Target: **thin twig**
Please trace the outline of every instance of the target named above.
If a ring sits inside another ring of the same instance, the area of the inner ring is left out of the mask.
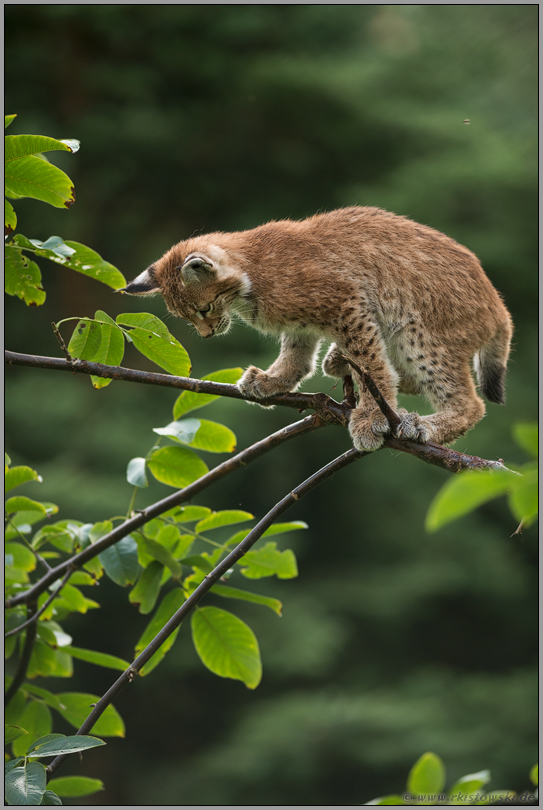
[[[53,582],[60,578],[69,567],[78,568],[129,534],[163,513],[191,499],[209,486],[235,470],[246,465],[284,442],[311,431],[321,428],[324,424],[317,415],[313,414],[274,433],[227,460],[188,486],[146,508],[133,517],[126,520],[106,535],[80,552],[51,570],[27,590],[14,596],[5,603],[8,608],[34,600]]]
[[[401,419],[388,403],[384,397],[376,384],[369,374],[350,358],[345,355],[340,355],[357,373],[387,420],[394,434],[401,423]]]
[[[5,638],[19,634],[22,631],[31,624],[36,622],[39,618],[46,610],[53,601],[60,593],[62,589],[67,583],[69,579],[74,572],[75,568],[68,568],[59,586],[36,612],[26,621],[9,632],[5,633]]]
[[[52,322],[51,324],[55,335],[64,354],[67,362],[73,362],[73,359],[70,354],[67,348],[60,332],[55,322]]]
[[[370,453],[351,449],[308,478],[280,501],[270,510],[228,556],[223,559],[193,592],[130,666],[117,680],[97,703],[76,734],[81,735],[88,734],[99,718],[123,688],[132,681],[142,668],[201,600],[204,596],[225,573],[246,554],[262,535],[284,511],[317,486],[345,467]],[[49,778],[56,771],[69,755],[60,755],[47,768]]]
[[[17,671],[10,686],[5,694],[5,706],[7,706],[15,695],[25,679],[37,634],[37,623],[31,622],[28,628]],[[33,602],[28,605],[28,612],[32,620],[36,610],[37,602]]]

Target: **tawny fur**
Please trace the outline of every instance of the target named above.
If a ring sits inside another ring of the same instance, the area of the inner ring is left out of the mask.
[[[473,360],[482,394],[492,401],[503,402],[505,372],[513,327],[508,311],[473,253],[442,233],[380,209],[352,207],[314,216],[303,221],[275,221],[245,232],[204,234],[178,243],[126,288],[130,294],[161,294],[170,312],[192,322],[203,338],[228,331],[233,314],[260,331],[281,335],[281,354],[267,371],[250,366],[237,385],[243,393],[259,398],[293,390],[314,372],[320,339],[333,341],[323,361],[323,372],[336,378],[351,372],[339,355],[347,355],[369,372],[392,407],[398,410],[397,392],[423,395],[437,412],[425,417],[400,409],[402,436],[420,442],[450,443],[474,426],[484,416],[485,406],[477,394],[469,365]],[[355,446],[363,451],[379,449],[390,427],[373,400],[360,386],[360,402],[350,419],[350,432]]]

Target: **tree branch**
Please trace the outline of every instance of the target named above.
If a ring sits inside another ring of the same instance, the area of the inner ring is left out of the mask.
[[[260,400],[243,395],[235,385],[174,376],[166,374],[139,371],[78,360],[71,363],[62,359],[23,354],[5,351],[5,364],[74,372],[120,380],[161,386],[239,399],[264,405],[276,405],[293,408],[298,410],[313,409],[323,423],[330,424],[348,425],[351,410],[355,405],[353,388],[346,377],[345,400],[340,403],[323,393],[305,394],[297,392],[278,395]],[[384,447],[414,455],[421,460],[452,472],[458,472],[469,469],[507,469],[501,460],[495,461],[465,454],[431,443],[424,445],[390,436],[384,440]],[[368,389],[387,418],[398,418],[381,394],[370,376],[352,361],[345,358],[363,378]]]
[[[317,486],[351,463],[369,454],[351,449],[308,478],[274,506],[236,547],[204,579],[148,645],[98,702],[76,734],[87,735],[99,718],[123,688],[132,681],[142,668],[201,600],[224,574],[247,553],[262,535],[284,511]],[[47,768],[49,778],[56,771],[69,755],[60,755]]]
[[[19,634],[30,625],[37,622],[39,618],[46,610],[53,601],[59,595],[61,590],[68,582],[68,581],[75,569],[69,566],[59,586],[35,613],[28,619],[24,623],[5,633],[5,638]]]
[[[9,688],[5,694],[5,706],[7,706],[14,696],[25,679],[37,634],[37,623],[31,622],[28,628],[17,671]],[[35,601],[28,605],[28,612],[32,620],[36,610],[37,605]]]
[[[122,523],[110,532],[72,557],[52,569],[27,590],[6,601],[7,608],[35,600],[48,586],[64,575],[67,570],[78,568],[133,531],[167,511],[191,499],[216,481],[237,469],[246,465],[284,442],[324,426],[318,415],[313,414],[274,433],[227,460],[185,488],[153,504]]]

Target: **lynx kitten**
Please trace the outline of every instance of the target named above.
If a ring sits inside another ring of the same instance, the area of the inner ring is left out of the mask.
[[[323,372],[338,379],[352,372],[340,355],[346,355],[370,373],[386,399],[401,415],[401,436],[419,442],[450,443],[475,425],[484,416],[485,406],[476,391],[469,364],[472,360],[482,394],[490,401],[504,403],[504,380],[512,332],[511,317],[474,254],[444,234],[400,216],[373,207],[350,207],[314,216],[302,221],[277,221],[242,232],[204,234],[178,243],[126,287],[124,292],[137,295],[161,294],[170,312],[191,322],[203,338],[226,333],[234,316],[265,333],[281,336],[280,357],[265,371],[250,365],[237,385],[244,394],[259,398],[292,391],[313,372],[321,339],[333,341],[323,361]],[[360,402],[351,415],[349,429],[355,446],[361,450],[377,450],[390,430],[389,424],[360,384]],[[423,417],[397,408],[397,392],[423,395],[437,412]]]

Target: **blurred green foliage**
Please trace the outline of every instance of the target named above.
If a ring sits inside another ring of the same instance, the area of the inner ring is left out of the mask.
[[[49,5],[6,6],[6,113],[19,113],[9,131],[75,138],[83,144],[77,159],[58,153],[54,163],[69,172],[79,194],[70,211],[42,210],[34,200],[17,201],[18,227],[31,238],[45,239],[53,232],[89,245],[131,279],[173,244],[195,232],[247,228],[272,218],[301,217],[347,204],[378,205],[439,228],[476,252],[512,313],[516,329],[506,408],[489,407],[486,417],[456,448],[513,464],[530,460],[511,438],[511,424],[536,417],[537,145],[537,8],[529,5],[245,5]],[[536,606],[535,528],[511,540],[516,524],[500,499],[429,537],[423,530],[428,504],[446,479],[444,472],[386,451],[361,461],[303,500],[288,518],[306,520],[311,529],[292,541],[301,575],[274,587],[285,608],[281,622],[269,611],[243,610],[260,642],[265,677],[256,691],[202,672],[186,627],[158,670],[123,693],[117,705],[127,724],[127,741],[114,741],[71,767],[104,780],[107,789],[92,800],[104,804],[355,804],[398,784],[421,751],[433,750],[446,761],[452,779],[488,767],[497,783],[522,791],[536,745]],[[62,514],[94,522],[125,508],[132,490],[123,480],[128,461],[146,448],[150,428],[166,423],[176,397],[171,392],[116,382],[99,392],[77,376],[12,368],[7,373],[7,441],[14,463],[38,468],[44,479],[39,496],[59,504]],[[307,475],[349,446],[348,435],[331,428],[282,448],[209,492],[209,506],[246,509],[259,516]],[[6,309],[7,349],[59,355],[50,323],[69,316],[90,317],[100,308],[114,318],[127,306],[91,280],[53,265],[42,267],[48,301],[32,312],[11,298]],[[193,375],[201,377],[219,367],[266,365],[277,348],[241,325],[224,339],[203,343],[180,322],[167,322],[193,360]],[[127,657],[146,620],[106,585],[85,646]],[[215,403],[217,418],[234,429],[241,448],[294,417],[232,401]],[[163,304],[134,301],[132,309],[164,314]],[[124,365],[152,368],[128,346]],[[92,692],[108,689],[110,678],[98,670]],[[152,481],[144,494],[149,503],[160,497],[160,485]],[[316,377],[305,388],[329,391],[331,381]],[[78,660],[73,679],[75,688],[88,665]],[[31,482],[22,491],[31,498],[37,492]]]

